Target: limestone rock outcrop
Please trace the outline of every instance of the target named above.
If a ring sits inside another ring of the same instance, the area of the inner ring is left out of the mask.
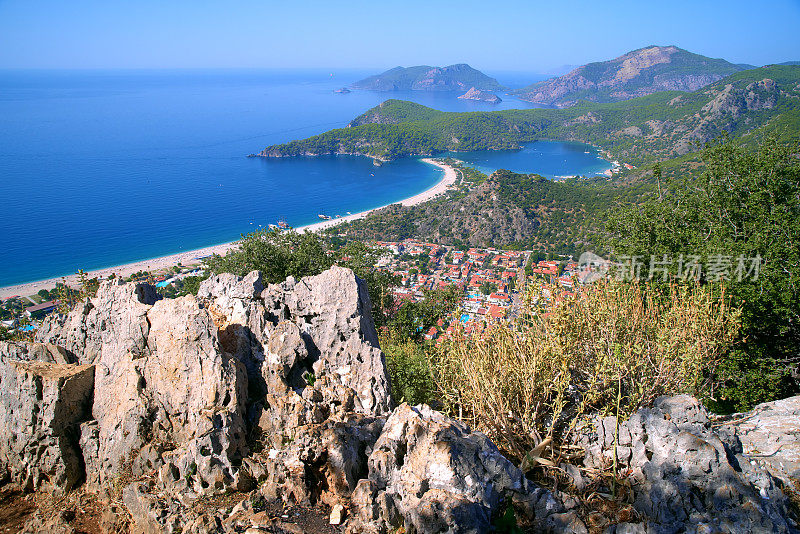
[[[725,425],[713,424],[706,410],[698,400],[688,396],[659,398],[653,407],[641,409],[617,426],[616,417],[606,417],[597,420],[597,431],[586,436],[583,444],[586,450],[585,463],[589,468],[607,469],[616,455],[619,471],[626,474],[635,497],[633,507],[646,522],[634,528],[651,533],[708,532],[797,532],[797,525],[790,520],[789,503],[777,480],[744,453],[741,441]]]
[[[380,350],[376,331],[371,318],[371,306],[366,286],[348,269],[333,267],[319,275],[304,278],[296,282],[290,277],[286,282],[269,286],[262,295],[268,315],[272,321],[290,320],[297,325],[307,346],[312,371],[316,377],[327,376],[336,377],[336,383],[354,392],[353,412],[378,415],[387,413],[392,408],[388,375],[383,355]]]
[[[40,344],[10,345],[5,350],[17,360],[79,361],[94,373],[84,390],[87,406],[72,423],[72,443],[77,459],[74,476],[65,487],[85,477],[88,490],[103,493],[124,485],[123,497],[138,528],[146,530],[181,521],[187,499],[231,489],[246,491],[261,485],[263,494],[289,502],[336,504],[349,495],[366,472],[367,458],[392,404],[386,367],[372,320],[366,287],[349,269],[334,268],[319,275],[264,287],[258,272],[242,277],[225,274],[208,279],[201,286],[198,295],[162,301],[151,285],[103,281],[95,296],[66,315],[50,317],[37,334]],[[172,495],[171,519],[156,504],[164,494]],[[259,450],[251,452],[248,440]]]
[[[37,361],[61,364],[70,364],[77,363],[77,357],[62,347],[48,343],[35,343],[20,341],[12,343],[0,341],[0,354],[14,360],[33,361]]]
[[[731,431],[741,443],[742,452],[754,462],[762,466],[773,476],[779,479],[787,488],[800,483],[800,396],[785,399],[758,405],[748,413],[741,413],[723,417],[718,417],[713,421]]]
[[[49,489],[70,490],[84,479],[83,462],[78,444],[77,425],[89,418],[95,367],[90,365],[81,365],[24,360],[19,358],[20,353],[51,354],[46,347],[27,344],[22,348],[4,342],[0,346],[0,427],[3,437],[0,441],[0,482],[8,479],[26,490]]]
[[[36,334],[36,341],[57,345],[76,355],[82,364],[99,364],[109,368],[119,361],[126,359],[135,359],[147,355],[146,340],[149,328],[146,315],[150,308],[160,297],[153,286],[141,283],[126,284],[117,279],[102,283],[95,297],[80,304],[66,316],[54,315],[48,317]]]
[[[248,373],[250,400],[254,403],[249,417],[258,419],[261,430],[274,438],[280,433],[290,438],[294,429],[312,423],[320,423],[336,413],[352,412],[374,416],[385,414],[392,408],[387,370],[370,313],[371,307],[365,285],[348,269],[334,267],[323,273],[297,281],[292,278],[264,288],[257,272],[242,278],[227,274],[212,277],[201,284],[197,297],[206,304],[219,330],[223,348],[245,364]]]
[[[93,363],[96,367],[90,420],[81,425],[80,438],[89,486],[99,490],[118,480],[158,471],[164,485],[173,486],[177,483],[200,492],[219,490],[234,483],[235,465],[246,452],[246,429],[242,415],[248,381],[241,364],[221,350],[214,324],[208,312],[191,296],[170,300],[158,300],[154,287],[143,284],[125,284],[115,280],[102,283],[96,296],[74,310],[64,318],[48,320],[38,335],[41,340],[65,344],[81,363]]]
[[[163,301],[149,285],[104,281],[94,297],[65,316],[48,318],[37,335],[38,343],[0,343],[0,482],[11,481],[26,490],[69,490],[77,486],[128,511],[122,514],[108,513],[104,525],[133,524],[133,532],[296,532],[296,526],[266,514],[267,504],[321,510],[326,525],[330,514],[346,532],[372,534],[395,532],[491,532],[499,516],[511,510],[528,527],[549,532],[588,532],[578,501],[562,492],[544,490],[527,479],[485,435],[424,405],[393,407],[384,355],[379,348],[365,285],[350,270],[335,267],[316,276],[264,286],[260,274],[213,276],[201,284],[198,294]],[[653,407],[641,409],[624,422],[602,417],[582,437],[585,468],[605,470],[616,457],[619,473],[632,492],[632,522],[614,526],[607,532],[798,532],[784,491],[797,481],[800,401],[796,398],[760,406],[754,412],[722,418],[710,416],[695,398],[683,396],[659,399]],[[71,532],[70,515],[36,514],[26,531]],[[247,496],[234,508],[197,506],[200,500],[221,499],[231,490]],[[579,485],[581,474],[577,467],[562,464],[563,471]]]
[[[543,518],[563,510],[561,504],[547,491],[535,487],[496,447],[485,435],[470,430],[464,425],[424,405],[413,407],[403,404],[389,417],[369,459],[368,478],[359,481],[352,499],[356,519],[350,524],[350,532],[391,533],[402,527],[408,532],[426,533],[447,532],[490,532],[492,518],[507,500],[527,516]]]

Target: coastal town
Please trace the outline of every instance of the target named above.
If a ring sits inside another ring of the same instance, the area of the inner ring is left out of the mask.
[[[578,272],[578,263],[570,257],[545,258],[543,254],[530,251],[502,250],[495,248],[471,248],[463,250],[450,246],[413,239],[400,241],[377,241],[369,245],[382,252],[376,268],[395,276],[398,283],[392,290],[395,310],[405,302],[425,300],[427,291],[456,287],[461,299],[452,315],[424,333],[425,339],[434,340],[451,333],[459,323],[466,333],[470,333],[489,324],[509,320],[518,316],[525,290],[532,284],[536,284],[536,296],[544,302],[549,299],[553,288],[560,287],[562,296],[569,296]],[[65,310],[61,302],[65,292],[75,298],[80,296],[80,290],[72,289],[63,284],[57,284],[55,288],[30,295],[13,295],[0,302],[0,326],[8,332],[32,333],[48,314]],[[124,280],[150,282],[165,296],[173,296],[180,293],[186,278],[205,276],[201,258],[196,258],[189,266],[181,264],[151,272],[142,271],[126,276]],[[96,285],[97,280],[93,279],[88,282]]]
[[[549,299],[552,287],[560,287],[568,295],[575,282],[579,264],[570,258],[540,259],[541,255],[528,251],[501,250],[494,248],[470,248],[466,250],[412,239],[399,242],[379,241],[374,245],[389,252],[382,258],[379,267],[396,276],[400,283],[393,291],[395,305],[400,306],[405,301],[419,301],[425,299],[427,291],[456,287],[462,299],[449,321],[444,320],[424,333],[426,339],[433,340],[452,332],[459,322],[467,334],[488,325],[517,317],[525,291],[530,284],[537,284],[536,298]]]

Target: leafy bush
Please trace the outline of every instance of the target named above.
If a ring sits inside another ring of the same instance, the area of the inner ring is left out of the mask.
[[[381,337],[380,343],[385,355],[390,377],[392,393],[396,402],[406,402],[412,405],[422,404],[437,405],[437,390],[431,367],[431,361],[426,351],[426,345],[407,340],[400,341],[385,332]]]
[[[748,150],[729,141],[709,145],[703,152],[702,171],[683,175],[681,179],[665,184],[664,195],[637,206],[616,210],[609,219],[609,229],[614,235],[614,252],[619,255],[676,259],[696,255],[705,266],[714,257],[741,258],[761,258],[761,266],[757,276],[740,277],[729,274],[727,283],[732,300],[742,307],[742,335],[737,350],[729,354],[721,371],[726,384],[720,395],[717,409],[746,410],[758,403],[800,393],[798,370],[800,359],[800,164],[798,144],[782,143],[772,136],[762,140],[757,150]]]
[[[659,396],[683,393],[706,396],[714,393],[714,371],[738,332],[740,312],[730,307],[725,295],[711,287],[673,285],[665,290],[615,282],[602,282],[586,288],[575,297],[562,299],[545,314],[536,313],[530,293],[527,319],[515,324],[499,324],[489,327],[480,335],[457,335],[443,343],[434,357],[435,375],[442,401],[451,414],[462,417],[486,433],[511,455],[521,459],[533,448],[547,438],[565,439],[587,413],[610,413],[625,416]]]
[[[199,291],[200,283],[208,277],[208,274],[203,276],[188,276],[183,278],[180,282],[180,287],[175,296],[193,295],[197,295],[198,291]]]

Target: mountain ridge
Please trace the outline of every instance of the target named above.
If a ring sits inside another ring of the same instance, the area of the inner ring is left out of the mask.
[[[581,100],[597,102],[615,102],[667,90],[694,91],[744,69],[744,65],[735,65],[722,59],[715,59],[686,51],[673,45],[667,46],[650,45],[627,53],[611,60],[589,63],[575,69],[564,75],[539,82],[517,90],[513,93],[523,100],[560,107],[571,107]]]

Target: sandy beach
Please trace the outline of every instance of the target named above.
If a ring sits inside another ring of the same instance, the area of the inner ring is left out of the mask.
[[[86,272],[89,278],[97,277],[101,279],[107,278],[113,274],[117,276],[125,277],[140,271],[148,271],[152,272],[170,268],[179,264],[186,266],[201,264],[201,258],[215,254],[223,255],[236,245],[235,241],[156,258]],[[440,167],[444,170],[444,177],[432,187],[418,194],[398,202],[405,206],[417,205],[432,199],[442,194],[456,182],[456,170],[449,166],[427,158],[421,161]],[[0,288],[0,299],[4,299],[14,296],[27,296],[32,295],[43,289],[52,289],[56,283],[63,281],[62,277],[48,279]],[[318,231],[332,227],[344,222],[363,218],[374,211],[386,206],[382,206],[373,209],[335,219],[327,220],[297,228],[296,231]],[[78,275],[65,276],[67,285],[78,286]]]

